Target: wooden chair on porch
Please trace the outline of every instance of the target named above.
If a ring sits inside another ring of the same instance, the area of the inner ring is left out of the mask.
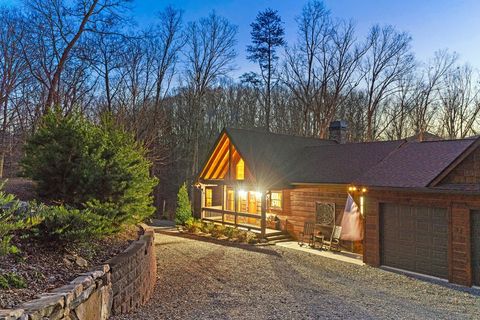
[[[330,240],[327,240],[323,239],[321,247],[326,249],[329,250],[341,251],[340,248],[340,239],[342,228],[343,227],[334,225],[330,236]]]
[[[299,235],[299,239],[298,243],[300,247],[301,246],[305,245],[305,240],[307,240],[309,246],[314,246],[315,226],[315,222],[310,222],[308,221],[304,223],[304,227],[302,233],[301,231]]]

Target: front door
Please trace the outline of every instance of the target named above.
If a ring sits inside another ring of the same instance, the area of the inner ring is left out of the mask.
[[[235,193],[233,189],[231,188],[227,188],[226,200],[226,204],[225,209],[228,211],[235,211]],[[226,214],[225,216],[225,220],[230,223],[234,223],[235,221],[235,216],[232,214]]]
[[[257,197],[255,192],[249,192],[248,195],[248,213],[255,214],[259,213],[257,209],[258,201]],[[257,225],[259,224],[259,220],[255,218],[248,218],[248,223],[253,225]]]
[[[249,192],[248,195],[248,212],[254,214],[258,213],[257,212],[257,203],[255,193],[251,192]]]

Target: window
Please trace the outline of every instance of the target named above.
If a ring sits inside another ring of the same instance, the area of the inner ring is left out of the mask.
[[[281,209],[282,207],[282,192],[271,192],[270,199],[270,207],[273,208]]]
[[[238,211],[241,212],[248,212],[248,192],[241,190],[238,193]]]
[[[205,191],[205,206],[208,207],[212,207],[213,199],[213,190],[210,188],[206,188]]]
[[[240,159],[237,164],[236,167],[236,179],[239,180],[244,180],[244,175],[245,177],[244,170],[245,172],[244,163],[243,159]]]

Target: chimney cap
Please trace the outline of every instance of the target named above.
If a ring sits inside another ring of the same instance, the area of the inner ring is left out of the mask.
[[[348,126],[346,121],[342,120],[335,120],[337,121],[332,121],[330,124],[329,129],[347,129]]]

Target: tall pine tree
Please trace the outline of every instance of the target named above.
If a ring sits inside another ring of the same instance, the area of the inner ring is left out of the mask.
[[[263,90],[265,126],[268,132],[270,131],[271,97],[271,93],[275,83],[275,75],[277,71],[277,64],[278,60],[277,49],[285,45],[283,24],[277,11],[269,8],[262,12],[259,12],[255,20],[251,25],[252,29],[251,34],[252,40],[252,44],[247,47],[248,57],[249,60],[259,64],[260,70],[260,74],[263,86]]]

